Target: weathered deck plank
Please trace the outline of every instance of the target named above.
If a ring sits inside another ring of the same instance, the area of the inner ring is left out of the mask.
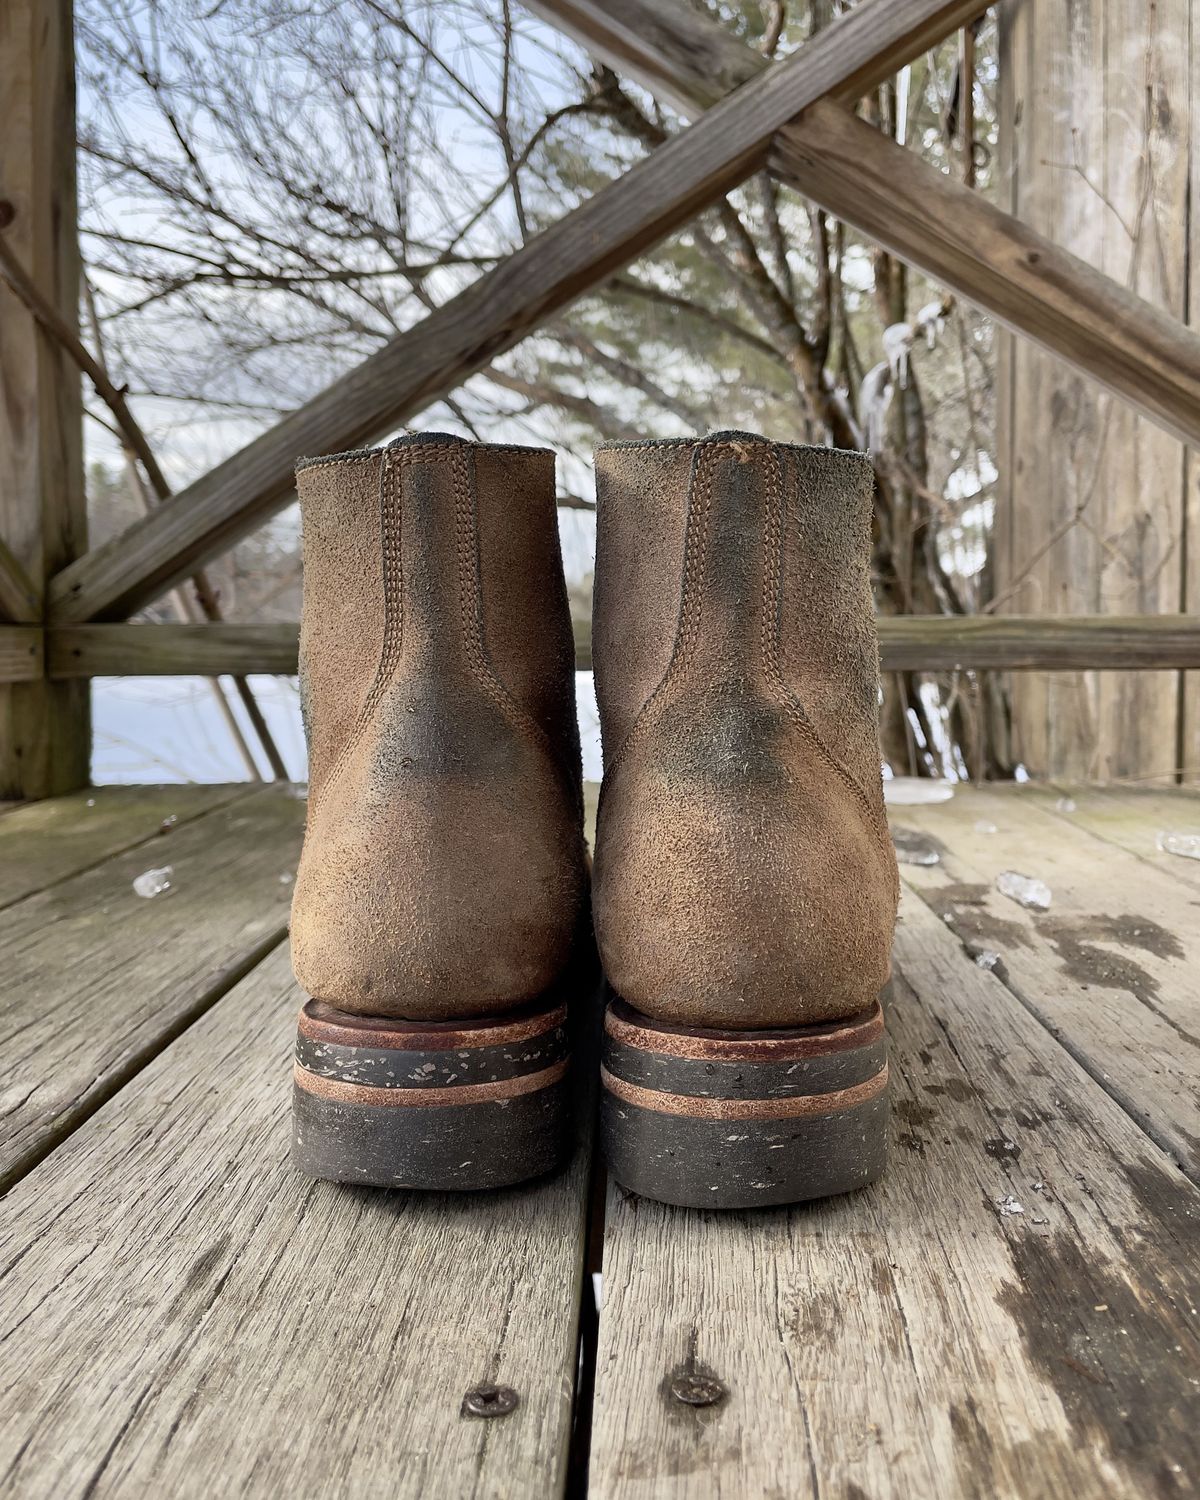
[[[0,1334],[6,1354],[0,1372],[0,1468],[9,1494],[57,1497],[147,1496],[380,1497],[552,1496],[561,1492],[571,1420],[588,1170],[587,1150],[554,1180],[499,1194],[448,1196],[352,1189],[302,1180],[286,1161],[294,1019],[301,1000],[281,946],[11,1193],[0,1250]],[[503,1420],[468,1419],[459,1414],[464,1392],[483,1379],[515,1387],[521,1404]]]
[[[892,1167],[876,1189],[788,1213],[697,1215],[610,1193],[590,1457],[595,1497],[823,1496],[1133,1497],[1190,1493],[1200,1462],[1200,1191],[1169,1160],[1196,1167],[1190,1135],[1200,1079],[1196,864],[1157,852],[1156,829],[1194,825],[1194,794],[1070,791],[1075,811],[1056,811],[1057,788],[961,791],[945,805],[892,809],[893,822],[939,842],[939,865],[908,866],[891,1023],[895,1112]],[[0,1494],[72,1496],[554,1495],[566,1484],[587,1220],[588,1152],[561,1178],[501,1195],[437,1198],[308,1184],[287,1167],[288,1061],[297,994],[281,936],[303,808],[280,789],[239,793],[239,800],[107,858],[95,842],[84,865],[0,914],[0,958],[9,979],[0,1092],[23,1176],[0,1215]],[[516,1386],[522,1405],[500,1422],[461,1418],[462,1394],[484,1378]],[[1027,913],[993,890],[1004,867],[1042,876],[1054,890],[1049,914]],[[685,1407],[668,1390],[679,1366],[711,1370],[729,1389],[716,1407]],[[128,891],[133,873],[163,861],[175,865],[177,890],[147,903]],[[996,972],[972,961],[983,946],[1003,956]],[[579,1432],[587,1432],[587,1362]]]
[[[1187,1493],[1200,1460],[1200,1272],[1194,1252],[1200,1221],[1200,1194],[995,978],[971,962],[945,924],[909,892],[896,946],[902,981],[890,1013],[895,1120],[893,1163],[875,1189],[793,1211],[711,1216],[609,1195],[591,1482],[593,1497],[826,1497],[900,1496],[1077,1497]],[[729,1393],[716,1407],[690,1408],[669,1395],[671,1372],[692,1362],[721,1378]],[[1025,1211],[1005,1214],[998,1205],[1011,1196]]]
[[[251,784],[235,785],[120,786],[86,789],[66,796],[24,804],[0,804],[0,812],[10,811],[0,824],[0,909],[162,833],[167,819],[173,828],[248,794]]]
[[[1182,831],[1200,835],[1200,794],[1193,788],[1176,787],[1166,790],[1076,786],[1064,784],[1060,787],[1026,786],[1003,795],[1026,799],[1073,821],[1091,833],[1156,866],[1173,877],[1200,886],[1200,862],[1161,852],[1156,843],[1158,832]],[[1058,810],[1063,799],[1075,805],[1070,812]]]
[[[1196,920],[1196,891],[1186,877],[1190,862],[1154,851],[1155,819],[1147,818],[1141,833],[1131,832],[1132,801],[1121,802],[1127,813],[1121,836],[1127,846],[1143,845],[1143,854],[1090,830],[1087,816],[1056,814],[1040,794],[960,789],[952,802],[931,806],[893,808],[892,827],[913,829],[935,841],[941,861],[933,867],[902,865],[903,879],[941,916],[972,954],[995,954],[997,976],[1175,1159],[1194,1182],[1200,1179],[1200,925]],[[1006,869],[1043,879],[1052,890],[1051,907],[1046,913],[1026,910],[996,890],[996,877]],[[996,832],[980,831],[980,823],[995,824]],[[1196,800],[1185,792],[1182,808]]]
[[[0,1188],[21,1173],[285,936],[291,886],[280,879],[291,875],[299,847],[303,807],[284,787],[260,790],[178,827],[165,837],[113,856],[0,912],[0,971],[4,976],[4,1004],[0,1011]],[[134,895],[131,882],[142,870],[170,864],[175,888],[151,900]],[[23,815],[11,812],[4,825]]]

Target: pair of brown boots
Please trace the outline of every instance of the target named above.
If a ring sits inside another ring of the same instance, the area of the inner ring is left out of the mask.
[[[428,434],[299,466],[305,576],[300,672],[311,768],[308,823],[292,913],[295,975],[313,999],[300,1015],[294,1095],[294,1157],[305,1172],[333,1180],[435,1189],[499,1187],[552,1169],[570,1152],[572,1103],[587,1082],[569,1071],[575,1020],[591,999],[589,910],[610,995],[604,1022],[602,1131],[609,1167],[623,1186],[666,1202],[714,1208],[795,1202],[864,1185],[882,1171],[886,1151],[887,1073],[880,994],[887,981],[899,883],[883,807],[877,732],[878,662],[869,579],[871,468],[861,456],[723,432],[704,439],[603,445],[596,453],[598,512],[593,651],[605,762],[593,869],[589,880],[574,685],[574,644],[557,535],[553,453]]]

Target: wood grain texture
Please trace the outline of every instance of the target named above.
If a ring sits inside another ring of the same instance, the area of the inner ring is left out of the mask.
[[[1091,265],[1079,248],[1001,210],[881,135],[841,106],[854,101],[835,92],[813,105],[777,135],[770,154],[771,171],[811,200],[1024,336],[1114,392],[1168,430],[1195,441],[1200,433],[1200,336],[1183,325],[1174,306],[1165,311],[1150,292],[1152,274],[1128,284]],[[671,0],[533,0],[530,7],[689,116],[768,66],[764,59],[714,21]],[[1142,76],[1135,67],[1129,74],[1129,89],[1140,87]],[[1071,111],[1059,111],[1064,122],[1075,118],[1075,95]],[[1165,191],[1161,201],[1168,213],[1175,200]],[[1125,171],[1136,171],[1137,156],[1130,154]],[[1184,0],[1170,0],[1173,15]]]
[[[878,620],[883,670],[942,670],[1002,668],[1011,671],[1028,671],[1051,666],[1062,671],[1090,669],[1101,672],[1135,669],[1144,671],[1191,664],[1200,646],[1200,617],[1168,614],[1118,617],[1110,615],[1054,616],[910,616]]]
[[[168,834],[194,819],[249,794],[250,785],[216,786],[150,786],[140,785],[85,789],[62,797],[12,807],[13,815],[0,820],[0,907],[7,906],[135,846],[145,846],[151,865],[159,853],[171,848]]]
[[[40,594],[24,567],[19,563],[7,545],[0,540],[0,620],[16,623],[32,623],[40,621]]]
[[[944,670],[1002,668],[1006,670],[1121,670],[1200,666],[1200,616],[1118,617],[915,616],[882,618],[877,621],[883,670]],[[298,625],[286,623],[201,625],[121,623],[55,627],[48,632],[50,674],[63,677],[170,675],[241,673],[293,674],[297,671]],[[592,669],[590,621],[574,620],[577,671]]]
[[[29,1496],[297,1497],[549,1497],[562,1493],[572,1411],[587,1182],[586,1150],[556,1178],[497,1194],[430,1195],[341,1187],[302,1178],[288,1163],[291,1050],[299,996],[281,947],[73,1136],[9,1197],[0,1254],[0,1338],[4,1345],[0,1455],[9,1492]],[[515,1387],[521,1404],[502,1420],[461,1417],[464,1393],[483,1380]]]
[[[46,580],[87,549],[82,443],[82,404],[79,374],[66,354],[40,330],[0,277],[0,534],[15,566],[0,567],[5,613],[20,620],[41,620]],[[74,63],[71,0],[6,0],[0,8],[0,233],[49,301],[71,325],[77,322],[80,273],[76,212]],[[42,797],[70,790],[87,782],[90,751],[90,697],[85,683],[51,682],[38,673],[24,680],[0,672],[0,798]]]
[[[769,66],[767,60],[710,17],[675,0],[524,0],[525,7],[574,39],[590,53],[623,75],[631,78],[686,117],[691,119]]]
[[[1200,793],[1195,788],[1145,789],[1085,786],[1065,782],[1052,786],[1031,785],[1019,794],[1038,807],[1046,809],[1163,871],[1176,880],[1200,888],[1200,861],[1166,853],[1157,847],[1158,833],[1172,831],[1200,836]],[[1058,804],[1065,799],[1072,805],[1070,810],[1061,810]]]
[[[756,77],[477,281],[210,473],[56,576],[50,590],[50,615],[59,623],[123,617],[176,582],[206,558],[229,547],[291,493],[296,456],[354,448],[426,406],[517,342],[551,316],[680,226],[763,164],[770,139],[786,121],[826,93],[862,89],[871,78],[885,76],[982,8],[979,0],[872,0],[844,15],[791,58]]]
[[[304,806],[279,785],[255,793],[71,877],[0,912],[0,971],[4,976],[4,1001],[0,1015],[0,1188],[21,1174],[284,937]],[[171,865],[173,889],[149,900],[134,894],[131,882],[140,872]]]
[[[1000,113],[1005,204],[1025,222],[1178,321],[1188,314],[1190,11],[1188,0],[1162,0],[1148,8],[1139,0],[1030,0],[1001,7],[1002,63],[1008,106]],[[997,589],[1013,613],[1165,613],[1188,608],[1181,586],[1186,557],[1184,452],[1179,442],[1138,417],[1090,379],[1023,345],[1007,354],[1009,413],[1000,461],[1003,544],[998,550]],[[1033,677],[1012,685],[1016,750],[1032,776],[1102,779],[1157,776],[1169,783],[1179,762],[1179,682],[1176,675]]]
[[[1200,444],[1193,444],[1187,451],[1183,490],[1183,522],[1188,545],[1181,574],[1181,608],[1190,609],[1200,597]],[[1181,701],[1178,728],[1178,760],[1184,782],[1200,786],[1200,672],[1184,673],[1181,682]],[[1189,149],[1188,216],[1188,320],[1192,327],[1200,326],[1200,211],[1200,150]],[[1189,126],[1194,135],[1200,99],[1193,90]],[[1200,45],[1194,33],[1190,33],[1192,69],[1197,67]]]
[[[96,676],[215,675],[224,673],[294,675],[298,669],[299,624],[286,622],[263,624],[94,624],[58,627],[48,632],[50,671],[55,677],[88,678]],[[590,620],[574,619],[576,670],[591,670]],[[1196,664],[1200,667],[1200,649],[1196,650]]]
[[[40,626],[0,625],[0,683],[21,683],[38,681],[44,676],[44,633]]]
[[[794,1211],[712,1216],[609,1195],[590,1495],[600,1500],[744,1497],[986,1496],[1009,1500],[1187,1494],[1200,1456],[1200,1273],[1192,1250],[1200,1223],[1200,1194],[995,978],[972,964],[944,923],[908,893],[896,945],[901,978],[889,1014],[895,1111],[892,1161],[885,1179],[869,1190]],[[728,1394],[713,1407],[689,1407],[670,1395],[671,1378],[691,1372],[718,1377]],[[1001,1212],[1010,1196],[1024,1212]]]
[[[944,921],[969,954],[990,953],[1005,984],[1195,1181],[1200,1181],[1200,927],[1196,920],[1196,889],[1181,877],[1186,861],[1154,851],[1156,822],[1147,818],[1140,838],[1144,853],[1134,853],[1090,831],[1086,821],[1052,812],[1039,798],[1018,787],[1006,792],[961,789],[951,802],[933,806],[890,808],[892,827],[914,830],[932,841],[941,858],[933,867],[901,864],[902,878]],[[996,890],[996,878],[1007,870],[1044,880],[1053,894],[1049,911],[1028,911]],[[997,832],[980,831],[978,822],[994,824]]]

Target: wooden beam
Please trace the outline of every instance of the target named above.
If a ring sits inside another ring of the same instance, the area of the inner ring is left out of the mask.
[[[1200,616],[1084,617],[959,616],[882,618],[878,623],[883,671],[1024,670],[1150,670],[1200,668]],[[236,625],[92,624],[54,627],[48,633],[48,672],[55,679],[125,676],[217,675],[226,673],[292,675],[297,671],[298,625],[293,623]],[[576,620],[576,670],[592,669],[589,621]],[[0,631],[0,657],[3,661],[3,636],[16,630]]]
[[[580,43],[588,52],[624,75],[632,78],[689,120],[771,66],[770,62],[720,24],[678,0],[523,0],[525,7]]]
[[[247,674],[294,675],[297,671],[299,624],[287,622],[267,624],[90,624],[54,627],[48,633],[48,672],[56,679],[75,679],[102,676],[151,676]],[[591,670],[590,621],[574,620],[577,670]]]
[[[1200,335],[891,141],[844,108],[854,95],[834,89],[777,134],[769,162],[776,176],[878,244],[1113,391],[1171,433],[1193,444],[1200,443]],[[527,0],[529,7],[690,117],[712,107],[715,99],[757,77],[772,65],[705,15],[668,0]]]
[[[4,285],[0,283],[0,532],[6,545],[0,557],[0,612],[19,623],[41,622],[46,580],[87,548],[82,445],[82,403],[78,373]],[[2,0],[0,14],[0,235],[43,295],[70,325],[77,321],[80,266],[76,232],[75,127],[72,0]],[[87,782],[90,756],[89,694],[85,683],[50,683],[38,670],[6,675],[0,691],[0,799],[40,797],[68,791]],[[17,663],[29,656],[21,646]],[[17,666],[6,652],[5,666]]]
[[[47,672],[56,680],[84,679],[101,676],[214,676],[238,674],[294,675],[297,670],[299,627],[296,623],[268,624],[169,624],[92,624],[51,628],[47,633]]]
[[[1159,0],[1151,8],[1137,0],[1079,0],[1066,26],[1060,0],[999,6],[996,197],[1002,207],[1105,270],[1169,314],[1197,325],[1200,301],[1193,301],[1199,178],[1189,143],[1200,121],[1194,57],[1175,40],[1189,35],[1191,0]],[[996,339],[996,491],[990,570],[995,595],[1017,614],[1044,605],[1066,615],[1099,607],[1159,614],[1200,607],[1187,575],[1200,559],[1200,534],[1187,510],[1198,492],[1192,457],[1179,443],[1035,347],[1002,334]],[[1032,674],[1013,686],[1007,709],[1011,754],[1035,780],[1160,781],[1174,779],[1171,767],[1196,767],[1200,739],[1185,718],[1193,682],[1165,674],[1111,674],[1084,681]]]
[[[0,684],[21,684],[42,681],[44,674],[43,649],[44,633],[40,626],[18,625],[0,625]]]
[[[914,616],[880,619],[879,626],[883,670],[900,671],[1002,670],[1006,671],[1151,670],[1179,669],[1200,666],[1200,616],[1123,616],[1093,615],[1066,617],[1012,616]]]
[[[871,77],[888,74],[981,9],[982,0],[870,0],[831,25],[802,51],[749,83],[412,329],[392,340],[356,369],[145,519],[59,573],[51,589],[51,617],[60,624],[126,616],[250,530],[291,494],[296,456],[352,448],[416,413],[688,220],[763,164],[771,138],[788,119],[829,92],[860,91]]]

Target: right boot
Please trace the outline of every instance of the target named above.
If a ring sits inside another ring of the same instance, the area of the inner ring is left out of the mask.
[[[384,448],[300,462],[297,473],[303,528],[304,588],[299,667],[310,785],[305,838],[293,898],[291,934],[295,978],[311,998],[299,1017],[294,1090],[293,1161],[311,1176],[356,1183],[431,1189],[496,1188],[554,1169],[571,1151],[567,1005],[587,897],[572,631],[558,541],[553,453],[431,433],[398,440]]]
[[[749,434],[725,433],[703,439],[608,444],[597,450],[597,552],[593,636],[604,758],[593,884],[594,928],[612,996],[605,1023],[601,1132],[611,1172],[628,1189],[672,1204],[717,1208],[791,1203],[860,1187],[884,1166],[887,1134],[887,1049],[879,997],[888,980],[899,882],[883,804],[877,724],[878,658],[869,575],[872,469],[863,455],[774,443]]]

